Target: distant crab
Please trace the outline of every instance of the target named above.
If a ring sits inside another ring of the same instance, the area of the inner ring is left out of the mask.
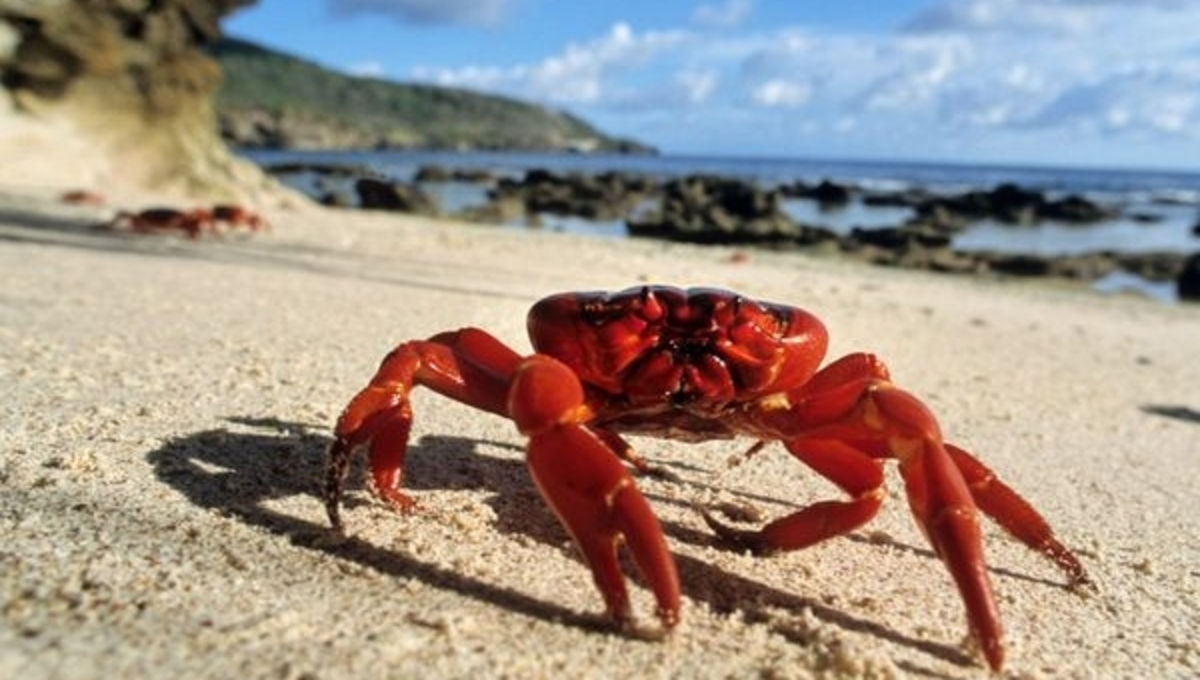
[[[93,191],[81,189],[69,190],[60,194],[59,200],[66,204],[99,207],[105,205],[106,201],[103,195]]]
[[[657,600],[656,615],[667,630],[680,620],[680,588],[676,568],[658,520],[622,461],[644,469],[622,432],[693,441],[744,435],[761,442],[778,441],[796,458],[841,488],[849,499],[815,503],[753,531],[734,530],[707,518],[717,532],[759,553],[799,549],[861,527],[876,514],[885,497],[883,463],[897,459],[912,513],[959,588],[971,631],[990,667],[1000,670],[1004,655],[1000,618],[987,571],[978,516],[982,512],[1063,570],[1073,587],[1090,583],[1084,568],[1034,508],[968,452],[944,441],[934,415],[917,398],[893,384],[883,363],[871,354],[854,353],[819,368],[827,347],[827,330],[816,317],[801,309],[755,300],[723,290],[645,286],[614,293],[563,293],[538,301],[527,316],[534,353],[524,357],[481,329],[466,328],[400,344],[386,356],[371,382],[349,402],[336,424],[327,467],[325,497],[330,522],[340,530],[339,504],[350,457],[361,445],[368,448],[373,492],[392,507],[405,512],[416,503],[400,488],[412,417],[409,392],[421,384],[453,399],[512,420],[528,440],[526,461],[534,481],[586,559],[611,619],[624,628],[632,625],[631,605],[616,550],[624,542]]]
[[[212,220],[216,223],[222,223],[231,228],[243,227],[252,232],[268,230],[270,225],[262,215],[242,206],[225,204],[214,205],[211,211]]]
[[[191,239],[197,239],[204,230],[213,231],[214,225],[211,212],[205,209],[194,209],[185,211],[172,208],[151,208],[136,212],[120,211],[107,225],[112,228],[124,227],[135,233],[181,232]]]
[[[136,233],[181,232],[191,239],[196,239],[206,231],[215,235],[219,233],[218,224],[228,229],[244,228],[252,232],[266,231],[270,224],[259,214],[242,206],[219,204],[210,208],[196,208],[188,210],[161,207],[147,209],[136,212],[120,211],[107,225],[112,228],[126,228]]]

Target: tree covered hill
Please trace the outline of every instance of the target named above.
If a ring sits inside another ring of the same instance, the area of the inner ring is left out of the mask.
[[[221,65],[224,81],[218,93],[217,106],[223,136],[232,144],[249,147],[309,149],[404,148],[559,150],[652,153],[653,149],[634,141],[609,137],[576,116],[517,100],[446,87],[398,83],[375,78],[348,76],[325,68],[320,65],[241,40],[226,38],[208,48]]]

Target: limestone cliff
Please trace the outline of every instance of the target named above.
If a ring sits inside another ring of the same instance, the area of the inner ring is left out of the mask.
[[[6,161],[0,165],[0,184],[17,185],[57,177],[62,185],[89,185],[102,190],[118,187],[148,189],[181,195],[243,197],[269,183],[254,167],[233,157],[219,136],[213,104],[221,76],[219,67],[201,48],[219,38],[221,17],[255,0],[0,0],[0,150]]]

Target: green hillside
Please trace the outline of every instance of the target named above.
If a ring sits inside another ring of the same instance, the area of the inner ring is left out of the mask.
[[[243,146],[306,148],[421,147],[425,148],[512,149],[649,152],[653,151],[636,142],[608,137],[579,118],[566,113],[510,99],[451,88],[399,83],[372,78],[346,76],[312,63],[239,40],[226,39],[209,48],[222,67],[224,81],[216,102],[224,136],[232,143]]]

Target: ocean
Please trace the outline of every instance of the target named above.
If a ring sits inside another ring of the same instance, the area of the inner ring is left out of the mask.
[[[766,186],[802,181],[813,184],[825,179],[870,190],[895,191],[918,187],[937,194],[951,194],[1008,183],[1044,192],[1051,199],[1074,194],[1120,210],[1117,218],[1086,226],[1046,222],[1026,227],[980,221],[954,237],[952,246],[960,250],[984,250],[1045,256],[1072,255],[1098,251],[1192,253],[1200,250],[1200,237],[1193,233],[1200,221],[1200,172],[1069,168],[884,161],[880,162],[773,158],[729,158],[676,155],[636,156],[522,152],[470,152],[395,150],[361,151],[244,151],[243,156],[261,164],[302,163],[363,166],[399,181],[410,181],[421,166],[433,165],[451,169],[482,169],[497,175],[518,177],[531,169],[592,174],[615,171],[667,178],[703,173],[737,178]],[[867,206],[855,200],[843,208],[823,211],[813,200],[787,200],[785,208],[796,220],[846,234],[852,229],[897,226],[911,215],[909,208]],[[426,185],[447,213],[486,201],[486,187],[462,183]],[[542,220],[542,228],[611,237],[626,236],[624,222],[590,222],[579,218],[546,216]],[[315,177],[294,176],[282,178],[300,190],[316,196],[321,186]],[[1154,289],[1143,291],[1161,298]]]

